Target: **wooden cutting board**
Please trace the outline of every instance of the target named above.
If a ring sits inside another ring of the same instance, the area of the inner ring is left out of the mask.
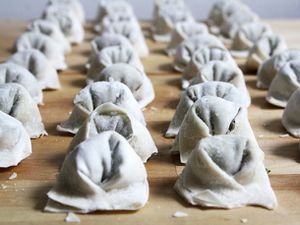
[[[151,55],[143,61],[147,73],[154,84],[156,95],[155,100],[144,112],[148,127],[159,149],[159,154],[155,156],[146,164],[151,192],[149,202],[144,208],[136,212],[118,212],[108,213],[100,212],[79,216],[83,224],[93,224],[102,225],[120,224],[125,225],[140,224],[197,224],[206,225],[228,224],[232,225],[241,223],[241,219],[246,218],[249,224],[300,224],[300,151],[298,146],[299,140],[291,137],[280,138],[279,136],[286,133],[281,124],[282,109],[271,106],[264,99],[267,92],[255,89],[256,76],[245,74],[248,87],[252,97],[252,104],[249,110],[249,118],[259,143],[266,155],[265,164],[267,168],[271,169],[270,178],[278,199],[279,205],[273,212],[259,207],[248,207],[230,210],[204,209],[186,204],[173,190],[173,186],[182,168],[179,163],[178,158],[169,156],[168,152],[174,140],[163,137],[179,100],[180,90],[180,75],[172,70],[171,61],[163,52],[165,45],[156,43],[150,40],[149,24],[144,23],[143,28],[149,46],[151,50]],[[90,23],[86,27],[87,32],[85,42],[79,46],[74,46],[71,54],[67,56],[68,69],[60,74],[62,89],[58,91],[44,91],[45,104],[40,109],[49,136],[32,141],[34,153],[17,167],[0,170],[0,224],[39,224],[50,225],[64,224],[65,214],[42,213],[47,199],[46,194],[55,182],[55,177],[62,163],[72,136],[57,132],[56,125],[67,118],[69,113],[72,109],[72,100],[78,91],[85,86],[84,65],[89,55],[89,41],[96,35],[92,33],[92,27]],[[11,53],[11,48],[15,39],[24,31],[26,23],[3,21],[0,24],[0,60],[4,61]],[[287,40],[289,47],[300,48],[300,21],[291,21],[266,21],[272,25],[275,32],[283,35]],[[172,215],[177,211],[183,211],[189,215],[184,218],[173,218]],[[15,171],[18,175],[17,179],[9,181],[8,177]],[[7,185],[7,189],[1,189],[1,184]]]

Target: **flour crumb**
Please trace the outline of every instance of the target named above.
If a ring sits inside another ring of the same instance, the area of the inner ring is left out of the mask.
[[[155,112],[159,111],[157,110],[159,109],[155,107],[151,107],[150,109]]]
[[[147,110],[146,106],[145,108],[142,109],[143,112]]]
[[[4,190],[8,188],[8,186],[3,184],[1,184],[1,188]]]
[[[189,215],[187,213],[180,211],[175,212],[172,216],[172,217],[177,218],[187,217]]]
[[[278,136],[281,138],[284,138],[289,137],[289,134],[283,134]]]
[[[247,223],[248,221],[248,219],[246,218],[241,218],[240,221],[242,223]]]
[[[80,218],[74,213],[70,212],[68,212],[66,218],[65,217],[65,222],[81,222]]]
[[[9,177],[8,180],[13,180],[17,178],[17,173],[13,172]]]
[[[261,134],[257,136],[260,138],[263,138],[264,136],[265,135]]]

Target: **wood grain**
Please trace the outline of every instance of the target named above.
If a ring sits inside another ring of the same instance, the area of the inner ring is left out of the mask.
[[[163,54],[164,44],[157,44],[150,40],[149,26],[143,22],[143,29],[147,38],[147,42],[151,50],[151,55],[143,61],[147,73],[155,86],[156,99],[144,112],[150,132],[153,136],[159,150],[159,154],[155,156],[146,164],[151,192],[149,202],[141,211],[130,213],[123,212],[115,213],[107,213],[99,212],[88,215],[79,215],[83,224],[121,224],[125,225],[140,224],[200,224],[204,225],[223,224],[240,224],[240,218],[247,218],[249,224],[299,224],[300,218],[300,151],[298,146],[299,140],[289,137],[279,139],[279,135],[286,133],[280,122],[282,110],[268,104],[264,99],[267,92],[255,89],[255,75],[245,75],[248,87],[252,97],[252,104],[249,110],[249,119],[259,143],[266,155],[265,164],[271,171],[270,178],[280,205],[273,211],[257,207],[250,207],[228,210],[204,209],[187,205],[174,191],[172,187],[178,175],[182,169],[176,157],[171,157],[168,152],[174,140],[162,138],[164,133],[169,124],[179,99],[180,91],[180,74],[174,72],[171,67],[172,60]],[[78,46],[74,46],[72,54],[67,56],[68,70],[61,73],[60,78],[63,88],[59,91],[44,91],[45,103],[40,109],[49,136],[33,141],[33,154],[17,167],[0,170],[0,184],[5,184],[8,188],[4,190],[0,189],[0,224],[40,224],[51,225],[64,224],[65,214],[42,213],[47,199],[46,194],[55,182],[55,177],[64,159],[67,147],[71,140],[72,136],[57,132],[55,128],[57,124],[66,119],[73,106],[72,101],[77,92],[85,86],[84,65],[89,54],[89,42],[95,34],[91,33],[91,24],[86,26],[87,33],[85,42]],[[26,23],[3,21],[0,24],[0,60],[4,61],[11,53],[11,48],[16,37],[24,31]],[[283,35],[287,40],[289,47],[300,48],[300,21],[267,21],[273,27],[274,31]],[[174,219],[171,215],[177,211],[182,211],[188,213],[188,217]],[[8,181],[8,178],[13,171],[19,175],[16,180]]]

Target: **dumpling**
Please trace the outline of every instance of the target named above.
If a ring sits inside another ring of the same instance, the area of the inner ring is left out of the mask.
[[[105,103],[110,102],[120,107],[125,109],[134,117],[140,122],[145,125],[144,117],[140,107],[128,87],[122,83],[118,82],[97,82],[87,86],[83,89],[75,96],[74,103],[74,107],[71,113],[69,119],[57,126],[57,129],[60,131],[76,134],[78,130],[84,122],[95,109],[100,105]]]
[[[235,86],[229,83],[214,81],[207,81],[209,82],[193,85],[191,86],[182,93],[179,103],[176,108],[176,111],[174,115],[167,131],[165,137],[175,137],[178,133],[183,120],[186,114],[192,105],[198,100],[205,96],[214,96],[222,98],[231,102],[239,104],[248,107],[248,106],[241,97],[240,99],[240,94],[238,90],[237,90]]]
[[[210,26],[212,31],[213,31],[222,25],[229,15],[233,13],[236,9],[241,7],[241,5],[240,1],[234,0],[220,0],[213,4],[213,5],[211,9],[210,10],[209,15],[207,21],[208,25]]]
[[[300,61],[295,61],[295,60],[287,63],[283,66],[281,68],[277,74],[272,81],[270,85],[266,99],[269,103],[279,107],[281,107],[285,108],[290,97],[300,86]]]
[[[57,72],[53,66],[47,59],[45,55],[39,51],[34,49],[29,49],[13,54],[7,61],[8,63],[12,63],[17,64],[23,67],[33,74],[37,80],[39,84],[41,89],[60,89],[60,84]]]
[[[257,15],[250,10],[249,8],[245,6],[239,9],[238,9],[226,18],[224,22],[220,27],[220,35],[226,39],[232,40],[240,28],[244,26],[249,23],[256,22],[259,20]]]
[[[190,154],[200,139],[210,136],[225,134],[237,134],[251,139],[255,139],[252,129],[248,120],[247,112],[246,108],[236,103],[214,96],[204,96],[195,102],[186,114],[180,128],[174,144],[171,151],[175,153],[180,152],[180,160],[182,163],[186,163]]]
[[[237,65],[235,61],[227,50],[224,49],[219,47],[208,47],[206,48],[202,48],[198,50],[195,51],[192,56],[190,61],[183,72],[182,81],[182,87],[183,89],[187,88],[190,84],[190,80],[198,75],[201,68],[203,66],[209,62],[214,61],[221,61],[225,62],[234,66],[238,66]]]
[[[152,25],[153,38],[155,41],[162,42],[168,42],[171,40],[171,36],[172,32],[175,28],[176,24],[182,22],[195,22],[194,18],[193,18],[192,14],[185,4],[175,4],[171,3],[169,4],[163,4],[160,6],[156,16],[154,19],[153,26]]]
[[[174,63],[174,69],[180,72],[183,72],[185,68],[186,68],[192,57],[193,53],[197,50],[208,47],[216,47],[225,48],[221,41],[215,36],[208,34],[204,34],[200,35],[192,36],[184,41],[177,47],[176,52],[174,56],[174,60],[173,65]]]
[[[30,32],[37,32],[48,36],[58,43],[63,49],[64,53],[68,53],[71,51],[71,47],[69,42],[64,35],[60,29],[60,27],[55,23],[47,20],[41,19],[37,19],[39,20],[35,20],[28,26],[27,30]]]
[[[32,148],[30,139],[22,124],[17,120],[7,114],[0,111],[0,167],[5,168],[13,166],[17,166],[21,161],[31,155],[32,151]]]
[[[230,209],[250,205],[256,205],[264,207],[268,209],[274,209],[277,204],[276,196],[273,191],[263,163],[263,155],[261,150],[257,144],[245,137],[230,135],[222,135],[218,136],[208,137],[199,142],[191,154],[185,167],[174,187],[178,194],[184,198],[188,203],[205,207],[224,208]]]
[[[300,138],[300,116],[299,118],[300,112],[299,106],[300,100],[300,89],[298,88],[292,95],[288,101],[287,105],[284,111],[282,118],[282,124],[288,132],[294,136],[295,137]]]
[[[117,106],[111,103],[104,103],[96,108],[78,131],[74,137],[69,147],[69,151],[73,150],[76,146],[87,139],[96,135],[102,132],[113,130],[120,134],[127,139],[129,143],[135,151],[139,156],[144,163],[150,158],[152,154],[157,153],[157,149],[153,140],[149,132],[145,126],[138,121],[132,116],[124,109]]]
[[[95,79],[95,81],[118,81],[124,83],[130,89],[141,108],[145,107],[151,102],[152,102],[155,96],[154,91],[152,84],[150,80],[145,73],[141,71],[133,66],[126,64],[122,63],[118,63],[107,67],[103,70],[101,72]]]
[[[43,102],[43,96],[41,88],[36,79],[29,71],[22,67],[16,64],[10,63],[3,63],[5,64],[0,64],[0,84],[9,83],[17,83],[21,85],[28,91],[30,95],[37,104],[42,104]]]
[[[91,53],[87,66],[88,70],[90,68],[90,64],[93,58],[95,58],[97,54],[105,48],[107,47],[118,46],[124,46],[127,48],[133,48],[133,47],[127,38],[126,39],[123,35],[117,34],[110,34],[106,33],[97,37],[91,41]]]
[[[282,53],[283,51],[287,49],[287,46],[285,40],[282,36],[276,35],[268,35],[261,38],[261,39],[256,42],[250,51],[245,65],[247,69],[256,71],[263,62],[275,55]]]
[[[99,2],[99,6],[97,22],[101,22],[105,16],[110,15],[118,14],[119,13],[123,13],[129,15],[134,15],[133,9],[131,5],[126,1],[122,0],[103,0]],[[95,27],[95,31],[99,32],[101,28],[101,25],[100,27],[98,23]]]
[[[79,44],[83,42],[84,38],[84,30],[81,23],[79,19],[72,10],[72,9],[63,4],[55,4],[47,6],[43,14],[43,18],[50,21],[55,22],[60,28],[63,33],[70,43],[75,44]]]
[[[234,56],[241,57],[247,57],[247,55],[249,51],[258,40],[267,35],[271,35],[272,34],[272,30],[271,29],[268,25],[264,24],[261,22],[253,22],[244,25],[238,29],[232,41],[231,50],[233,51],[231,51]]]
[[[133,49],[125,47],[126,46],[114,46],[110,47],[106,47],[100,52],[95,55],[97,56],[93,58],[91,62],[91,66],[87,74],[87,83],[89,83],[93,82],[103,69],[111,65],[118,63],[125,63],[134,66],[139,69],[139,70],[144,71],[144,67],[135,51]]]
[[[67,68],[65,61],[64,53],[62,47],[49,37],[43,34],[34,32],[29,32],[22,34],[16,41],[15,46],[15,50],[19,52],[20,51],[31,49],[35,49],[38,50],[44,54],[51,63],[55,69],[59,70],[63,70]]]
[[[189,21],[187,22],[181,22],[176,24],[174,31],[173,31],[171,36],[171,40],[166,50],[167,54],[170,56],[174,55],[176,51],[176,49],[181,43],[183,41],[189,38],[189,37],[201,34],[206,34],[208,33],[208,29],[206,25],[203,23],[198,23]]]
[[[300,50],[294,49],[289,49],[277,55],[275,55],[262,63],[259,68],[258,70],[257,77],[257,82],[256,87],[264,89],[268,89],[272,81],[275,76],[279,71],[282,66],[288,62],[295,60],[300,61]]]
[[[47,131],[46,133],[39,110],[36,104],[31,97],[26,89],[20,85],[15,83],[8,83],[6,84],[0,84],[0,111],[1,111],[13,117],[22,123],[22,124],[31,138],[37,138],[44,135],[47,135]]]
[[[49,0],[48,3],[48,4],[52,5],[61,4],[65,5],[73,11],[73,12],[81,23],[84,24],[85,20],[85,13],[82,5],[80,1],[81,0]]]
[[[83,213],[87,213],[99,210],[137,210],[143,207],[149,199],[149,187],[147,179],[147,173],[142,161],[129,144],[126,139],[119,134],[113,131],[109,131],[101,133],[86,140],[79,145],[66,156],[54,187],[47,194],[49,199],[44,211],[55,212],[69,212],[71,211]]]
[[[144,36],[139,25],[136,21],[122,21],[118,22],[115,22],[103,27],[101,31],[102,34],[107,34],[105,33],[112,34],[120,34],[126,37],[130,42],[137,53],[141,58],[147,57],[149,54],[149,50],[144,38]]]
[[[191,80],[191,85],[199,83],[203,83],[209,81],[218,81],[227,82],[232,84],[239,90],[240,94],[240,98],[243,99],[244,104],[242,105],[250,105],[251,101],[251,99],[244,80],[243,72],[236,66],[234,66],[225,62],[219,61],[211,61],[203,66],[200,70],[198,76]]]

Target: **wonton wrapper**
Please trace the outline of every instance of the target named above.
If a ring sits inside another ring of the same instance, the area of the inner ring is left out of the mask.
[[[48,36],[58,43],[63,49],[64,53],[68,53],[71,52],[71,46],[69,42],[64,35],[61,30],[59,26],[54,22],[42,19],[39,19],[34,21],[28,26],[27,30],[30,32],[37,32]]]
[[[152,35],[154,40],[158,42],[170,42],[172,33],[176,26],[176,24],[183,22],[195,22],[195,20],[192,15],[191,11],[187,8],[185,4],[176,4],[168,3],[166,4],[162,4],[159,8],[156,16],[154,19],[152,27]]]
[[[106,33],[97,37],[91,41],[91,54],[90,56],[87,64],[86,67],[88,69],[90,68],[90,64],[93,59],[93,58],[97,57],[97,53],[98,53],[102,50],[107,47],[118,46],[124,46],[127,48],[133,48],[133,47],[127,38],[122,35],[118,34],[110,34]]]
[[[186,68],[192,57],[193,53],[197,50],[209,47],[216,47],[225,48],[221,41],[215,36],[208,34],[204,34],[200,35],[196,35],[189,38],[184,41],[177,47],[176,52],[174,56],[174,60],[173,65],[174,63],[174,69],[180,72],[183,72],[185,68]]]
[[[268,209],[274,209],[277,204],[276,196],[273,191],[263,163],[263,155],[258,145],[245,137],[230,135],[221,135],[207,138],[200,141],[194,149],[182,173],[176,183],[174,187],[178,194],[180,194],[188,203],[205,207],[224,208],[230,209],[250,205],[256,205],[264,207]]]
[[[114,64],[105,68],[95,79],[95,81],[118,81],[124,83],[130,89],[141,108],[145,107],[151,102],[152,102],[155,96],[154,90],[152,84],[150,80],[146,75],[146,74],[133,66],[126,64],[121,63],[117,64]]]
[[[247,24],[246,24],[238,29],[232,41],[231,49],[231,53],[234,55],[232,56],[241,57],[243,58],[248,56],[250,50],[257,41],[263,37],[267,35],[271,35],[272,33],[271,27],[261,22],[252,22]]]
[[[88,84],[94,81],[95,81],[96,77],[100,74],[102,70],[111,65],[119,63],[123,63],[131,65],[137,68],[142,71],[144,71],[144,67],[136,53],[133,49],[125,47],[126,46],[113,46],[111,47],[107,47],[98,53],[96,55],[92,60],[90,69],[88,70],[87,77],[87,82]]]
[[[239,92],[234,85],[229,83],[214,81],[209,81],[204,83],[193,85],[186,89],[182,94],[179,103],[176,108],[176,111],[174,115],[167,131],[165,137],[175,137],[178,133],[183,120],[186,114],[192,105],[198,100],[205,96],[214,96],[222,98],[231,102],[239,104],[246,107],[250,106],[246,104],[240,96]]]
[[[34,49],[38,50],[44,54],[51,63],[55,69],[59,70],[63,70],[67,68],[65,61],[64,53],[62,47],[55,41],[51,38],[43,34],[34,32],[28,32],[23,34],[16,40],[15,45],[15,50],[19,52],[25,50]]]
[[[148,200],[149,194],[149,188],[146,170],[140,158],[135,152],[124,137],[112,130],[107,132],[103,132],[84,141],[68,154],[65,159],[55,185],[47,194],[49,199],[44,211],[55,212],[67,212],[71,211],[75,212],[86,213],[92,212],[98,210],[136,210],[142,208]]]
[[[5,84],[0,84],[0,111],[1,111],[13,117],[22,123],[22,124],[31,138],[37,138],[41,136],[47,135],[47,131],[46,133],[39,110],[36,104],[33,100],[26,89],[22,86],[18,84],[14,83],[9,83]]]
[[[39,84],[33,74],[32,74],[26,69],[16,64],[10,63],[3,63],[5,64],[0,64],[0,84],[9,83],[17,83],[21,85],[28,91],[30,95],[37,104],[42,104],[43,102],[43,94]]]
[[[8,63],[12,63],[17,64],[23,67],[31,72],[35,77],[40,86],[41,89],[60,89],[60,84],[57,72],[53,66],[48,60],[44,54],[37,50],[33,49],[29,49],[13,54],[7,61]]]
[[[44,19],[54,22],[59,25],[60,28],[63,33],[70,43],[75,44],[79,44],[83,42],[84,38],[84,29],[79,19],[73,11],[72,9],[67,6],[63,4],[54,4],[46,7],[43,16]]]
[[[287,47],[287,46],[284,38],[280,36],[276,35],[266,35],[256,42],[250,51],[245,65],[247,69],[251,70],[256,71],[263,62],[267,60],[273,56],[281,53],[288,48]]]
[[[74,137],[69,147],[69,151],[73,150],[76,146],[87,139],[105,131],[115,131],[120,134],[127,139],[129,143],[135,151],[140,157],[143,162],[146,162],[151,155],[158,152],[154,142],[149,132],[145,126],[138,121],[132,116],[124,109],[117,106],[111,103],[104,103],[96,108],[78,131]]]
[[[85,20],[85,13],[82,5],[80,1],[81,0],[50,0],[47,2],[51,5],[59,4],[63,4],[70,8],[82,24],[84,24]]]
[[[31,142],[29,137],[22,124],[17,120],[7,114],[0,111],[0,168],[5,168],[13,166],[17,166],[21,161],[31,155],[32,151]]]
[[[122,13],[130,15],[134,15],[133,9],[131,5],[126,1],[122,0],[100,0],[99,5],[99,7],[97,21],[99,23],[102,21],[105,16],[113,15],[115,14]],[[95,31],[100,32],[101,27],[98,24],[94,27]]]
[[[266,99],[268,102],[276,106],[280,107],[285,108],[290,97],[300,86],[300,61],[295,61],[295,60],[287,63],[283,66],[281,68],[277,74],[272,81],[270,85]]]
[[[149,50],[147,45],[143,34],[139,25],[137,21],[122,21],[118,22],[115,22],[102,27],[101,34],[118,34],[122,35],[128,39],[132,45],[139,57],[143,58],[148,56],[149,54]]]
[[[299,118],[300,112],[300,107],[299,109],[300,101],[300,89],[298,88],[292,95],[289,100],[283,114],[282,119],[282,124],[288,132],[294,136],[295,137],[300,138],[300,116]]]
[[[238,66],[237,65],[235,61],[227,50],[219,47],[206,47],[208,48],[203,48],[195,51],[192,56],[190,61],[187,66],[183,72],[182,81],[182,87],[183,89],[187,88],[190,84],[190,80],[198,75],[200,71],[201,67],[202,67],[206,64],[212,61],[221,61],[225,62],[234,66]]]
[[[199,83],[203,83],[209,81],[218,81],[227,82],[232,84],[239,90],[240,94],[240,98],[243,99],[244,104],[242,105],[246,105],[249,106],[251,103],[251,99],[248,91],[246,85],[243,73],[238,67],[228,63],[220,61],[211,61],[203,66],[200,70],[198,76],[191,80],[191,85]]]
[[[264,62],[265,63],[261,64],[258,70],[257,77],[257,82],[256,87],[264,89],[268,89],[273,79],[277,73],[278,73],[282,66],[288,62],[295,60],[300,61],[300,50],[294,49],[291,49],[284,51],[281,53],[272,57]]]
[[[166,51],[169,56],[173,56],[176,52],[176,48],[181,44],[181,42],[189,38],[189,37],[201,34],[206,34],[208,33],[208,29],[206,25],[203,23],[197,23],[193,21],[189,21],[187,22],[183,22],[177,23],[173,32],[172,33],[171,40],[166,50]]]
[[[144,117],[140,107],[128,87],[122,83],[118,82],[97,82],[87,86],[83,89],[75,96],[74,103],[74,107],[68,119],[64,122],[57,126],[57,130],[64,132],[68,132],[74,134],[76,134],[78,130],[84,122],[95,109],[100,105],[110,102],[120,107],[125,109],[140,122],[145,125]]]
[[[186,163],[190,154],[200,139],[210,136],[225,134],[237,134],[252,139],[256,140],[248,120],[247,109],[240,105],[215,96],[204,96],[195,102],[186,114],[180,128],[174,144],[172,148],[173,153],[180,152],[180,160],[182,163]]]

